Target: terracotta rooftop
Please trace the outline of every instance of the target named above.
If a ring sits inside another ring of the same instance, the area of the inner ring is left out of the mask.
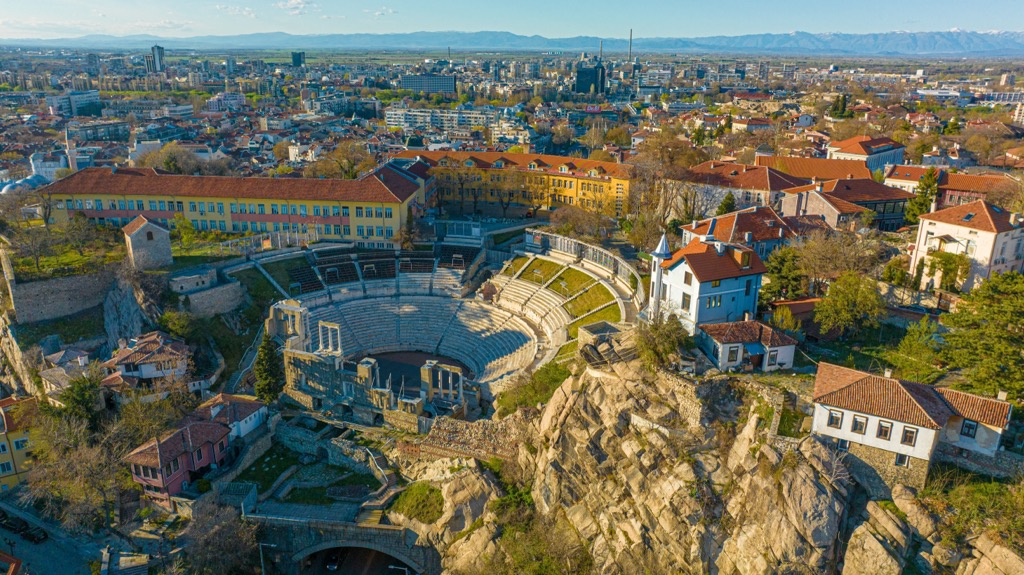
[[[1001,190],[1009,185],[1013,185],[1014,181],[1009,176],[1002,174],[975,174],[953,173],[940,169],[936,169],[939,190],[948,191],[959,191],[985,193]],[[928,172],[929,168],[914,166],[899,165],[891,167],[885,178],[907,182],[919,182]]]
[[[819,363],[814,390],[814,401],[823,405],[844,409],[932,429],[941,429],[952,416],[962,417],[1001,428],[1008,424],[1011,405],[1007,402],[942,388],[877,375],[826,363]]]
[[[135,449],[124,458],[127,462],[151,467],[158,468],[186,453],[190,453],[207,444],[214,444],[229,435],[230,429],[221,423],[213,422],[192,422],[179,429],[162,436],[158,442],[156,438],[150,440]]]
[[[1013,225],[1011,221],[1011,213],[996,206],[982,200],[968,203],[921,215],[919,219],[955,225],[975,230],[993,233],[1001,233],[1021,228],[1021,224]]]
[[[682,228],[688,232],[698,235],[707,235],[714,221],[714,237],[719,240],[736,243],[745,243],[745,233],[752,233],[752,241],[764,241],[793,238],[796,234],[776,212],[771,207],[755,206],[689,224]]]
[[[874,138],[867,136],[856,136],[851,138],[830,144],[829,148],[842,153],[853,154],[857,154],[869,156],[874,154],[891,150],[905,148],[902,144],[886,137]]]
[[[807,180],[791,176],[773,168],[717,161],[710,161],[691,167],[689,174],[689,179],[696,182],[711,184],[723,187],[764,191],[780,191],[790,188],[807,184]]]
[[[712,281],[762,274],[766,273],[766,268],[755,252],[746,247],[733,244],[724,244],[725,248],[722,254],[718,253],[714,243],[701,241],[700,238],[694,238],[688,245],[675,252],[671,259],[662,262],[662,268],[671,269],[681,262],[685,261],[693,274],[701,283]],[[748,267],[743,268],[736,259],[736,253],[749,253],[750,259]]]
[[[185,419],[189,421],[212,421],[228,425],[241,421],[263,408],[265,404],[256,399],[239,395],[221,393],[201,404]]]
[[[284,199],[326,201],[355,201],[388,203],[403,202],[419,191],[416,183],[393,172],[381,174],[381,169],[355,180],[339,180],[329,179],[196,176],[169,174],[149,168],[119,168],[116,172],[106,168],[87,168],[51,184],[46,188],[49,193],[64,195],[85,195],[98,193],[129,196],[138,195],[184,197],[217,197],[247,199]]]
[[[862,178],[871,178],[872,174],[864,161],[793,157],[789,156],[756,156],[755,165],[769,167],[794,177],[810,180],[811,179],[824,180]]]
[[[698,327],[716,341],[723,344],[736,343],[760,343],[766,347],[780,347],[798,344],[796,340],[783,332],[757,321],[740,321],[712,324],[702,324]]]
[[[826,194],[854,204],[865,202],[900,200],[906,200],[912,198],[914,194],[901,189],[890,187],[870,179],[842,179],[817,183],[785,190],[788,194],[812,191],[821,191]]]
[[[173,338],[167,334],[159,331],[154,331],[143,335],[136,339],[131,346],[116,350],[111,359],[106,362],[105,366],[112,369],[120,365],[149,363],[163,361],[175,361],[189,356],[191,350],[183,341]]]
[[[169,231],[164,226],[156,222],[151,221],[143,215],[139,215],[133,220],[122,228],[123,233],[128,236],[134,235],[137,232],[147,224],[153,225],[162,230]]]

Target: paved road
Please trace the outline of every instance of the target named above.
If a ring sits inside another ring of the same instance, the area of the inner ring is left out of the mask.
[[[22,518],[33,526],[43,527],[49,535],[49,539],[39,544],[32,543],[11,532],[0,530],[0,549],[6,552],[11,552],[9,541],[13,543],[13,555],[23,560],[24,569],[23,573],[27,575],[40,575],[63,574],[76,575],[89,573],[88,561],[98,559],[100,555],[99,546],[92,542],[87,542],[66,534],[61,530],[29,513],[4,501],[0,501],[0,508],[9,514]]]
[[[416,575],[414,571],[406,568],[404,563],[383,553],[374,550],[359,548],[347,548],[323,551],[314,556],[311,565],[302,571],[303,575]],[[338,568],[332,572],[327,569],[327,564],[332,556],[338,561]]]

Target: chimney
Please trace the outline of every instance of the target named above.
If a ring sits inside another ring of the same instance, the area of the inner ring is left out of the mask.
[[[785,234],[784,233],[784,229],[780,228],[778,233],[778,237],[781,239],[784,239]]]
[[[752,232],[745,232],[744,236],[744,240],[747,245],[751,244],[753,239],[753,235]]]
[[[743,316],[743,321],[751,321],[751,315],[749,311],[744,311]]]
[[[891,368],[886,368],[884,371],[884,377],[889,378],[891,378],[893,372]]]
[[[1012,212],[1009,217],[1009,222],[1012,226],[1017,227],[1024,223],[1024,214],[1017,212]]]
[[[716,241],[715,240],[714,245],[717,255],[721,256],[724,255],[725,251],[725,244],[721,242]]]
[[[1001,401],[1007,401],[1008,397],[1008,392],[1003,390],[999,390],[997,394],[997,399]]]
[[[817,183],[816,191],[820,193],[824,192],[824,188],[823,183]]]

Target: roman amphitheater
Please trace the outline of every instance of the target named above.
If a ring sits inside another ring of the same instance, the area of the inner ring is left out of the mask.
[[[638,272],[625,261],[594,245],[530,228],[512,250],[485,249],[486,238],[448,238],[430,251],[354,251],[346,248],[324,247],[310,249],[302,263],[288,270],[292,298],[273,305],[266,329],[283,344],[288,396],[308,409],[365,425],[387,424],[425,433],[439,416],[470,420],[489,417],[493,398],[516,375],[554,361],[561,362],[573,358],[581,326],[633,321],[645,296]]]

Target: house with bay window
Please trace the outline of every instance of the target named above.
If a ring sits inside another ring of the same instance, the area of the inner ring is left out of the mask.
[[[937,450],[943,444],[963,459],[995,457],[1010,420],[1011,405],[1003,400],[897,379],[821,362],[818,367],[813,394],[814,406],[812,432],[830,442],[840,451],[846,453],[845,464],[860,484],[864,485],[874,498],[889,499],[893,485],[901,484],[916,488],[923,487]]]

